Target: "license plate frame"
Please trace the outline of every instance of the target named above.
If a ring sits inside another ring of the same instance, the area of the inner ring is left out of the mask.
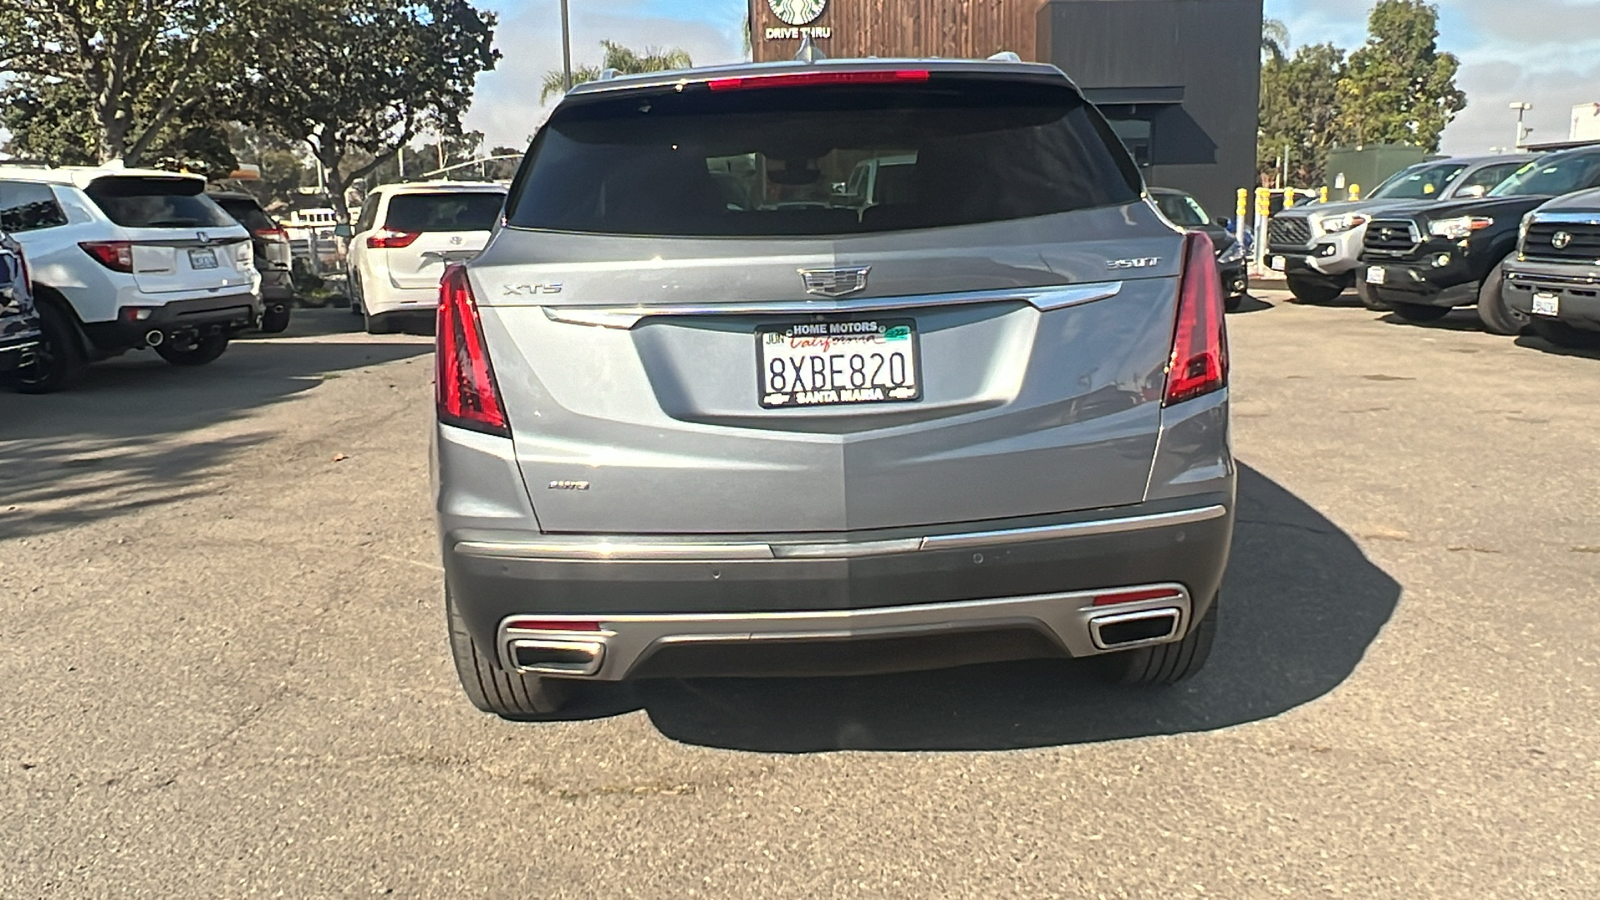
[[[1287,267],[1287,258],[1280,255],[1274,255],[1269,258],[1269,270],[1280,272],[1285,272]]]
[[[760,325],[754,330],[756,349],[757,400],[763,409],[813,409],[915,403],[923,398],[922,357],[919,332],[912,317],[851,316],[795,319]],[[782,361],[782,380],[771,378],[773,364]],[[863,358],[861,370],[853,368],[854,355]],[[852,373],[861,372],[860,385]],[[832,358],[844,357],[836,367]],[[895,357],[901,361],[897,372]]]
[[[1377,266],[1367,268],[1365,275],[1365,280],[1367,284],[1380,286],[1386,284],[1387,278],[1387,270],[1383,267]]]
[[[1532,314],[1537,316],[1556,317],[1560,316],[1560,293],[1545,291],[1535,291],[1532,300]]]
[[[191,268],[196,271],[209,270],[218,268],[220,264],[216,251],[211,248],[198,248],[187,251]]]

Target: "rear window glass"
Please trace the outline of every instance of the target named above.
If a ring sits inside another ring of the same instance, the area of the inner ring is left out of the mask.
[[[497,192],[469,192],[409,193],[395,195],[390,200],[384,226],[393,230],[410,233],[488,231],[492,229],[504,206],[504,195]]]
[[[44,184],[25,182],[0,182],[0,231],[19,233],[64,225],[69,221],[57,202],[51,187]]]
[[[86,189],[87,194],[112,222],[124,227],[143,228],[181,228],[234,226],[238,223],[212,200],[203,194],[204,183],[197,179],[117,176],[95,179]]]
[[[1192,197],[1182,194],[1163,193],[1153,194],[1153,198],[1164,216],[1175,225],[1187,227],[1209,226],[1210,222],[1203,208]]]
[[[253,201],[242,199],[220,198],[215,201],[233,218],[253,232],[273,230],[279,226]]]
[[[939,78],[932,82],[915,86],[856,86],[638,93],[561,108],[540,133],[518,185],[507,223],[517,227],[606,234],[739,237],[877,232],[1012,220],[1137,201],[1138,175],[1108,125],[1065,84]]]

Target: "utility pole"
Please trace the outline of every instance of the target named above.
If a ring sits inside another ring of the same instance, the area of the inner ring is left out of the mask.
[[[1532,104],[1528,102],[1514,102],[1510,104],[1510,109],[1517,112],[1516,140],[1514,145],[1515,149],[1521,149],[1525,144],[1531,129],[1527,128],[1524,123],[1525,114],[1533,108]]]
[[[568,0],[561,0],[560,4],[563,48],[564,78],[564,89],[569,92],[573,86],[571,59],[570,21],[569,17]]]

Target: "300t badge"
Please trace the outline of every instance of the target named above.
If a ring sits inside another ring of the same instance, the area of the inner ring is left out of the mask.
[[[756,329],[761,406],[771,408],[916,401],[921,398],[916,330],[914,320],[859,320],[796,322]]]

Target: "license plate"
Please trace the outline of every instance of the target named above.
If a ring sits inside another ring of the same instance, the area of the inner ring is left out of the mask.
[[[1369,284],[1378,285],[1382,285],[1386,283],[1386,270],[1382,267],[1371,267],[1366,270],[1365,280]]]
[[[1269,261],[1269,268],[1274,271],[1286,271],[1286,258],[1281,256],[1272,256]]]
[[[846,320],[806,321],[759,327],[756,332],[760,405],[765,408],[833,406],[919,401],[920,397],[920,364],[916,329],[914,320],[857,318]]]
[[[218,260],[214,249],[195,249],[189,251],[189,257],[192,269],[199,270],[218,268]]]
[[[1550,292],[1536,292],[1533,297],[1532,311],[1534,315],[1549,316],[1558,316],[1560,299],[1558,294]]]

